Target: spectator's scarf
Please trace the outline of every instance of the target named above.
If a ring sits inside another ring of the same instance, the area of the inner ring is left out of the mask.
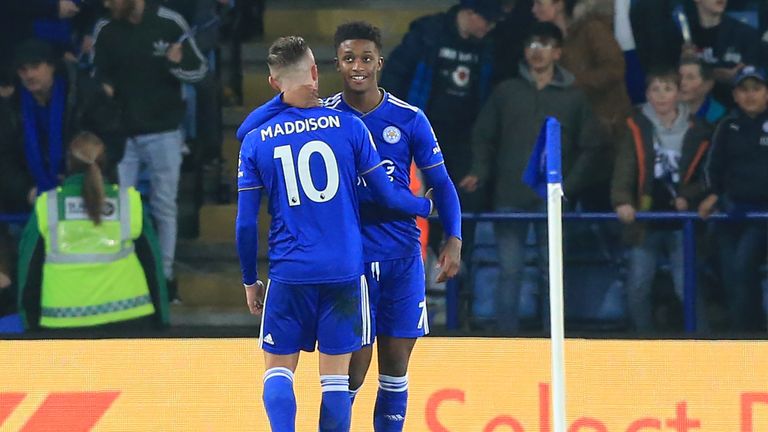
[[[31,93],[27,89],[22,87],[21,92],[22,111],[24,131],[24,146],[28,167],[36,183],[38,194],[58,186],[58,175],[62,163],[64,146],[63,139],[63,133],[66,98],[66,81],[61,77],[55,76],[49,108],[50,120],[48,142],[48,165],[46,166],[41,153],[41,147],[38,133],[39,129],[35,112],[37,103]]]

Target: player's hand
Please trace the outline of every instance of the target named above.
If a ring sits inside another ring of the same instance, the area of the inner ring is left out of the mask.
[[[636,213],[635,209],[632,205],[628,204],[623,204],[616,207],[616,212],[619,220],[624,223],[627,224],[633,223],[635,220],[635,213]]]
[[[459,187],[467,192],[472,192],[476,191],[479,183],[479,177],[472,175],[467,175],[459,182]]]
[[[455,276],[459,272],[461,264],[461,253],[462,241],[455,237],[451,236],[442,247],[437,265],[440,271],[436,278],[436,283],[442,283]]]
[[[246,285],[245,288],[246,300],[250,313],[254,315],[258,315],[262,313],[264,305],[265,288],[263,283],[258,279],[253,285]]]
[[[687,211],[689,207],[687,199],[682,197],[676,197],[674,201],[674,206],[676,210],[682,212]]]
[[[181,62],[183,57],[182,49],[182,45],[179,43],[171,44],[166,53],[166,58],[171,62],[177,64]]]
[[[312,84],[306,84],[294,88],[283,93],[283,102],[294,107],[301,108],[305,108],[316,107],[320,105],[318,93],[316,86]]]
[[[718,200],[718,196],[714,194],[711,194],[705,198],[700,204],[698,208],[698,212],[700,217],[704,219],[708,218],[714,211]]]
[[[79,8],[73,1],[69,0],[62,0],[58,2],[59,15],[58,13],[60,19],[64,19],[71,18],[79,13]]]

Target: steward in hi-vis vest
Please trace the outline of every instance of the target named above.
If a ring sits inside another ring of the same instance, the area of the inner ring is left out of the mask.
[[[148,219],[144,217],[140,195],[136,190],[103,183],[99,163],[103,157],[103,143],[91,133],[84,133],[73,139],[68,156],[68,167],[72,175],[64,180],[61,186],[43,193],[37,199],[34,212],[24,231],[20,247],[19,274],[19,308],[27,328],[80,328],[151,319],[160,327],[168,322],[168,308],[156,239]]]

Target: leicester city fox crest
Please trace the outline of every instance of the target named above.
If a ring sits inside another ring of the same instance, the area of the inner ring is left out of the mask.
[[[401,131],[397,127],[393,126],[389,126],[383,130],[383,138],[387,143],[391,144],[395,144],[400,141],[401,137]]]

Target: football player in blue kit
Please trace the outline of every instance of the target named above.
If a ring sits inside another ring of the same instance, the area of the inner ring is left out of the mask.
[[[319,431],[349,431],[351,411],[348,370],[351,356],[371,337],[360,222],[357,181],[362,177],[376,199],[395,214],[428,216],[432,207],[431,201],[394,187],[389,180],[370,134],[361,120],[353,115],[329,108],[316,107],[307,109],[289,108],[247,134],[241,148],[238,181],[239,197],[236,233],[248,307],[254,315],[262,312],[260,344],[265,353],[265,366],[263,399],[272,430],[278,432],[295,431],[296,400],[293,388],[293,377],[300,351],[313,351],[317,343],[322,394]],[[318,74],[312,53],[301,37],[285,37],[277,40],[269,49],[270,84],[278,91],[287,91],[301,85],[317,86]],[[267,193],[272,219],[269,238],[270,272],[266,289],[257,279],[258,214],[262,189]]]
[[[361,118],[371,132],[391,182],[403,190],[408,190],[410,165],[413,160],[434,192],[434,198],[446,236],[438,261],[440,271],[436,281],[441,282],[456,275],[460,266],[461,238],[461,212],[456,190],[446,170],[437,140],[424,113],[378,87],[378,74],[383,66],[380,31],[365,22],[352,22],[338,27],[334,40],[337,51],[337,70],[343,77],[344,91],[322,101],[325,106],[354,114]],[[426,305],[424,269],[420,251],[419,232],[414,218],[392,212],[372,200],[364,178],[360,190],[360,204],[365,264],[371,308],[371,320],[378,343],[379,386],[374,413],[374,431],[403,431],[408,397],[408,363],[417,338],[429,333]],[[238,131],[238,138],[288,107],[284,100],[299,106],[312,105],[312,88],[304,87],[279,95],[250,114]],[[372,337],[362,349],[352,355],[349,373],[352,400],[363,383],[372,357]]]

